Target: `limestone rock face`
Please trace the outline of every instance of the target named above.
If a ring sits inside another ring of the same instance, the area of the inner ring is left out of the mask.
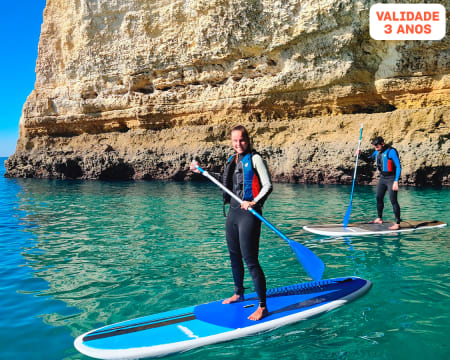
[[[266,155],[274,178],[280,181],[346,183],[351,182],[354,152],[361,122],[365,124],[363,147],[368,150],[370,135],[382,135],[400,151],[403,167],[402,183],[418,185],[449,184],[449,171],[450,43],[447,37],[440,41],[374,41],[369,36],[369,11],[372,1],[333,0],[71,0],[47,0],[36,68],[37,77],[35,88],[26,101],[20,123],[20,136],[15,154],[6,162],[8,176],[83,178],[190,179],[187,169],[191,157],[197,154],[206,165],[220,167],[229,153],[228,132],[231,124],[242,123],[250,129],[258,149]],[[373,183],[373,168],[368,165],[363,170],[365,183]]]

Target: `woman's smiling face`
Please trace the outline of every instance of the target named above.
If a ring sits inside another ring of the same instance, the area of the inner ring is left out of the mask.
[[[248,140],[245,138],[240,130],[235,130],[231,132],[231,140],[233,149],[239,154],[241,154],[245,152],[248,148],[249,144]]]

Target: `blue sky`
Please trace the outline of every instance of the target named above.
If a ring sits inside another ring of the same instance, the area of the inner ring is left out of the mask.
[[[42,19],[42,15],[46,0],[31,0],[26,2],[18,1],[3,1],[0,25],[0,41],[2,45],[2,54],[0,58],[1,83],[0,90],[0,157],[6,157],[14,153],[18,136],[19,122],[23,106],[27,97],[33,90],[36,76],[35,71],[38,44]]]

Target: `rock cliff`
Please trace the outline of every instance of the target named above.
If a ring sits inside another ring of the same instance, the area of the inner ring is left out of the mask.
[[[274,179],[280,181],[324,183],[350,183],[360,122],[364,122],[363,150],[369,151],[369,138],[380,134],[399,150],[403,166],[402,183],[414,185],[449,185],[450,42],[447,35],[442,41],[374,41],[369,36],[368,12],[374,1],[328,0],[310,1],[290,0],[47,0],[39,45],[35,88],[26,101],[20,123],[20,135],[15,154],[6,161],[7,176],[97,179],[186,179],[191,177],[187,170],[190,159],[197,155],[205,165],[218,169],[230,152],[228,130],[233,124],[242,123],[249,128],[257,149],[266,156]],[[375,182],[373,167],[362,163],[361,182]]]

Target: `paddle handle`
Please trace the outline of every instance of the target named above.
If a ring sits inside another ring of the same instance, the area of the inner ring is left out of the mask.
[[[230,190],[214,177],[205,170],[200,167],[201,166],[196,165],[196,167],[200,172],[204,176],[221,188],[222,190],[228,194],[240,204],[244,203],[239,197]],[[291,240],[279,230],[260,214],[252,208],[250,206],[247,211],[249,211],[266,225],[273,231],[283,239],[289,243]]]

